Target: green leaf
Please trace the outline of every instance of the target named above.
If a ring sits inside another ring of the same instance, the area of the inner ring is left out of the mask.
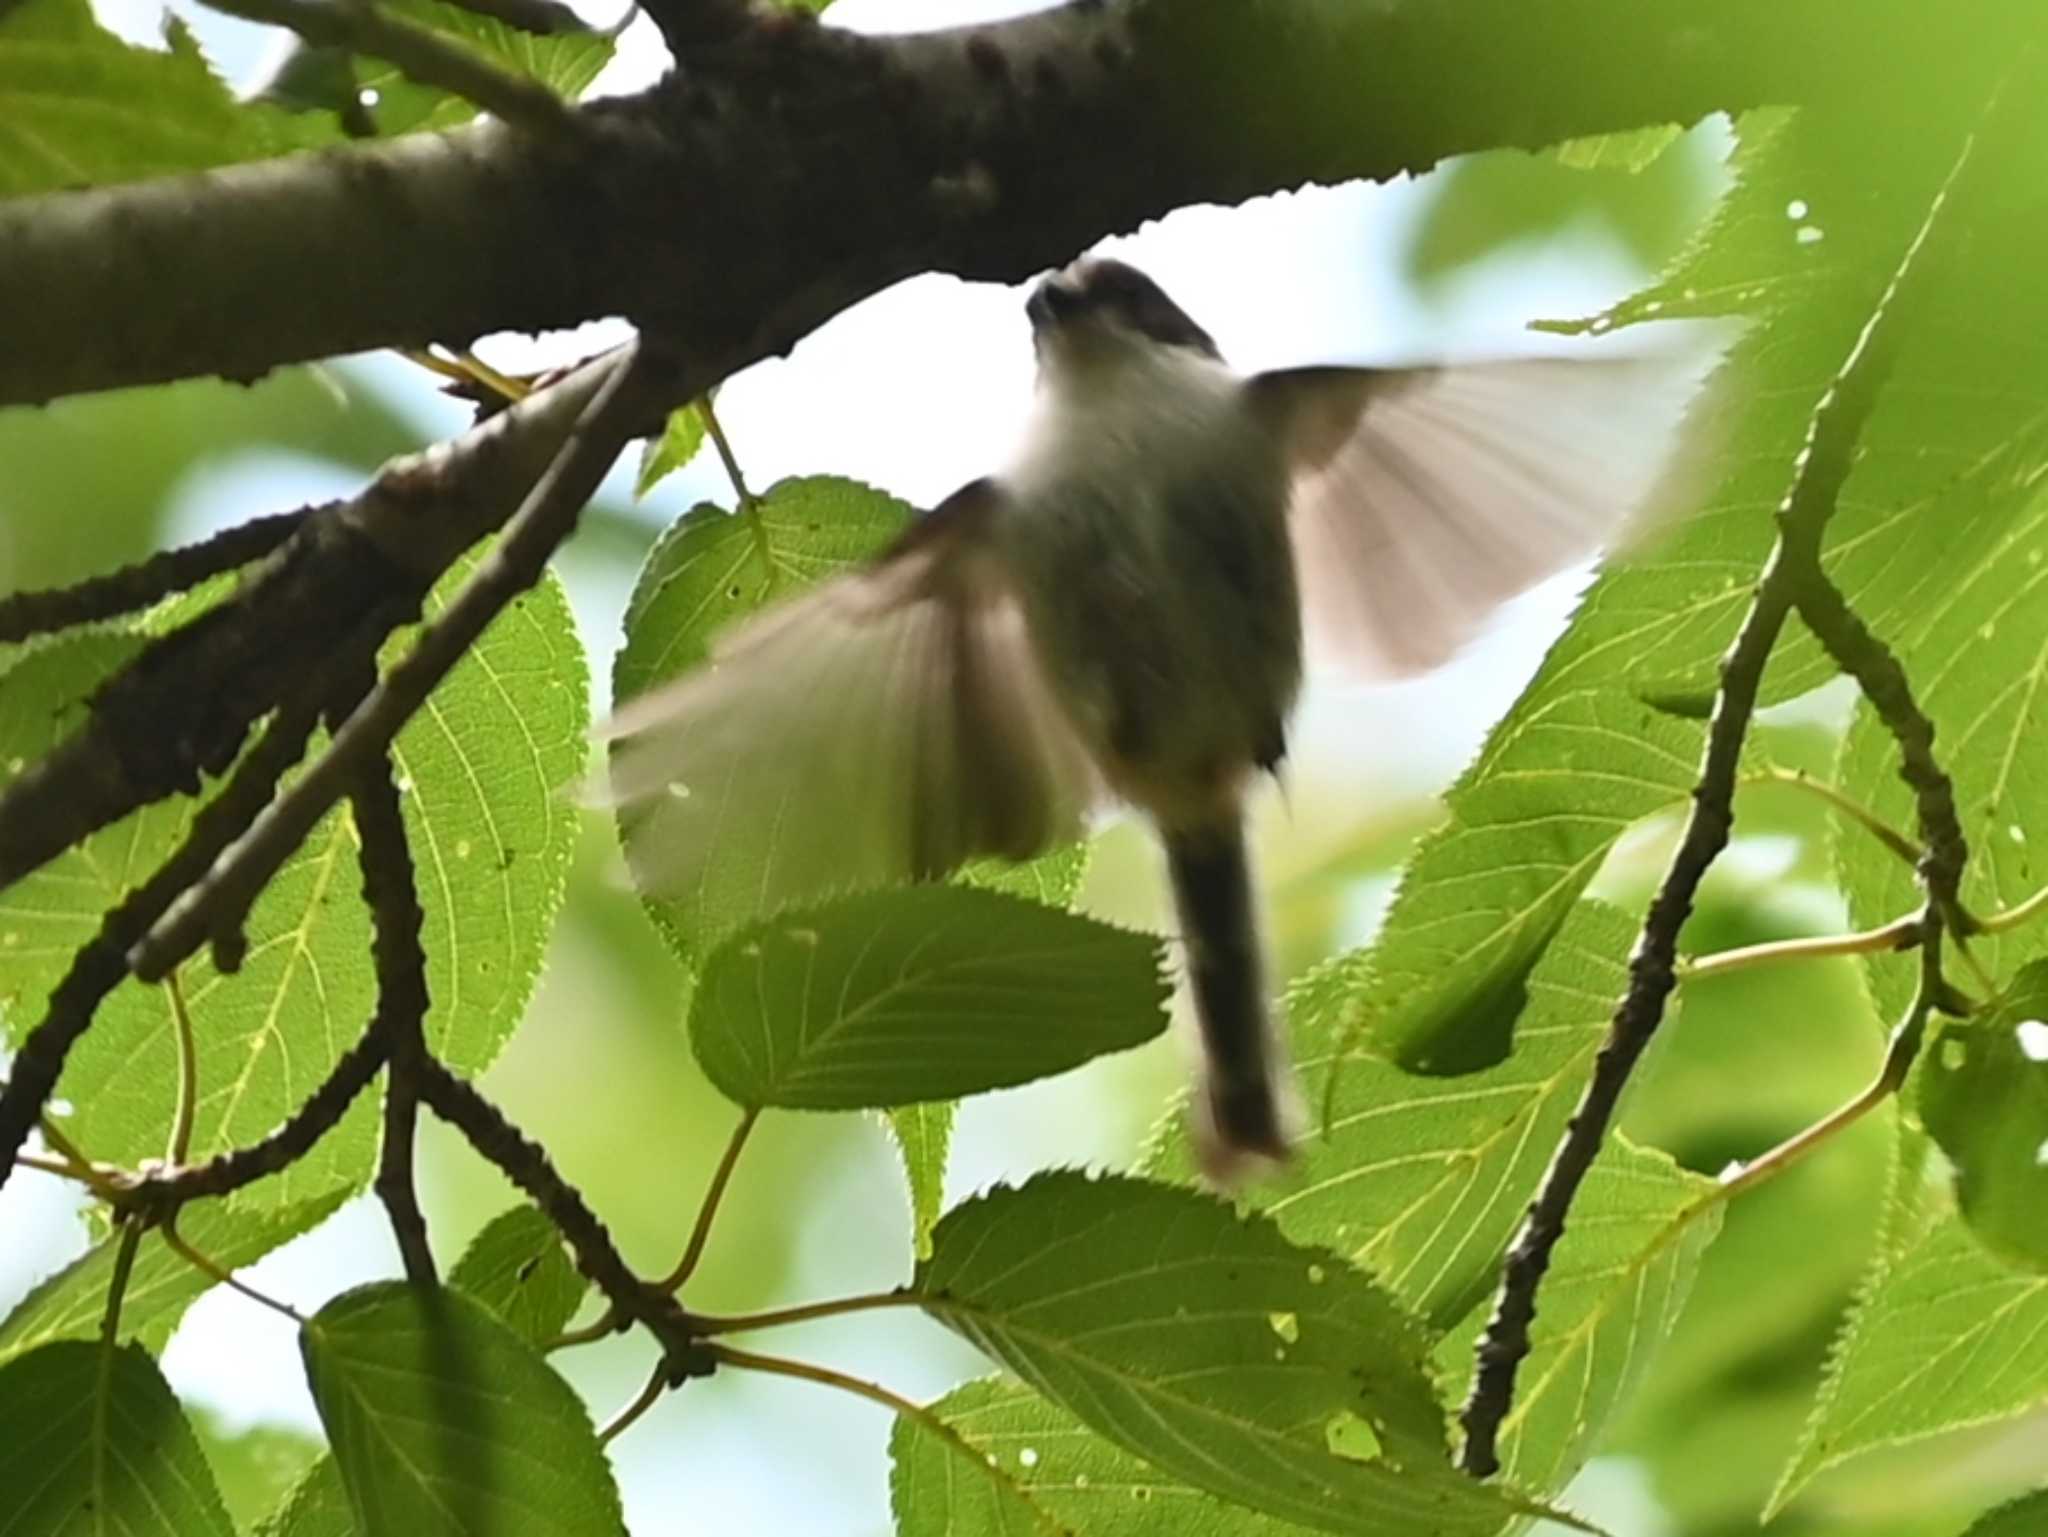
[[[930,1257],[930,1233],[943,1208],[945,1171],[955,1115],[952,1102],[928,1101],[889,1109],[884,1114],[902,1158],[911,1198],[914,1254],[919,1260]],[[997,859],[974,861],[954,876],[960,884],[1021,896],[1050,907],[1069,908],[1074,902],[1090,862],[1090,846],[1083,842],[1019,865]]]
[[[1667,149],[1684,137],[1684,130],[1674,123],[1657,126],[1573,139],[1554,146],[1551,153],[1558,162],[1570,168],[1582,170],[1621,170],[1633,173],[1641,171],[1658,161]]]
[[[832,476],[782,480],[740,514],[702,503],[673,524],[649,554],[624,617],[625,641],[614,664],[613,696],[619,704],[703,661],[716,632],[779,598],[860,563],[884,549],[910,522],[909,505],[856,482]],[[746,869],[722,867],[708,872],[701,889],[672,898],[648,898],[648,911],[681,960],[696,966],[723,935],[761,916],[757,882]]]
[[[1605,331],[1651,319],[1743,317],[1750,322],[1691,411],[1686,435],[1717,452],[1666,491],[1672,514],[1694,509],[1638,553],[1607,565],[1534,679],[1448,797],[1450,819],[1417,849],[1380,937],[1359,1000],[1359,1017],[1377,1051],[1435,1071],[1467,1070],[1503,1057],[1531,966],[1622,831],[1688,795],[1696,772],[1700,727],[1646,703],[1711,691],[1718,661],[1748,605],[1815,405],[1836,376],[1954,159],[1954,133],[1905,134],[1882,179],[1870,178],[1867,125],[1851,116],[1751,114],[1742,121],[1736,185],[1706,235],[1656,285],[1576,330]],[[1871,467],[1859,460],[1831,546],[1830,569],[1858,604],[1918,585],[1918,572],[1881,541],[1849,539],[1896,504],[1885,491],[1859,492]],[[1782,645],[1767,680],[1774,699],[1804,692],[1832,671],[1808,638]],[[1946,453],[1935,464],[1918,438],[1925,478],[1953,471]],[[1981,345],[1994,346],[2008,327],[1990,323]]]
[[[1513,1408],[1502,1426],[1499,1453],[1503,1474],[1525,1488],[1554,1491],[1567,1485],[1594,1449],[1609,1419],[1643,1378],[1684,1308],[1705,1251],[1722,1227],[1719,1204],[1677,1227],[1679,1216],[1713,1195],[1715,1182],[1681,1170],[1666,1155],[1613,1139],[1588,1172],[1543,1283],[1529,1354],[1519,1369]],[[1491,1301],[1482,1303],[1436,1351],[1448,1382],[1462,1386],[1470,1377],[1473,1346],[1491,1314]]]
[[[919,1266],[912,1286],[925,1309],[1105,1436],[1165,1471],[1224,1497],[1322,1530],[1353,1531],[1376,1519],[1388,1530],[1473,1533],[1495,1531],[1514,1507],[1510,1495],[1451,1473],[1424,1331],[1385,1291],[1329,1251],[1294,1247],[1266,1218],[1241,1216],[1206,1194],[1144,1181],[1061,1172],[1038,1176],[1019,1189],[1001,1188],[950,1211],[934,1233],[934,1257]],[[1332,1450],[1332,1437],[1362,1434],[1371,1449]]]
[[[1357,992],[1355,963],[1337,962],[1304,978],[1287,998],[1290,1029],[1312,1120],[1294,1173],[1253,1197],[1295,1242],[1332,1247],[1372,1273],[1432,1325],[1447,1329],[1489,1294],[1503,1252],[1571,1114],[1626,980],[1625,961],[1636,925],[1605,904],[1581,900],[1531,974],[1514,1055],[1496,1066],[1458,1079],[1412,1076],[1390,1063],[1346,1053]],[[1176,1179],[1192,1179],[1196,1168],[1185,1129],[1176,1119],[1149,1166]]]
[[[339,1468],[331,1454],[317,1460],[282,1503],[258,1528],[261,1537],[357,1537],[360,1532]]]
[[[90,1339],[98,1337],[120,1236],[116,1234],[100,1240],[84,1254],[37,1285],[0,1324],[0,1362],[59,1339]],[[267,1210],[249,1210],[222,1200],[203,1200],[183,1207],[178,1216],[178,1234],[193,1248],[229,1271],[240,1270],[289,1240],[317,1226],[339,1207],[346,1192],[334,1191],[309,1201]],[[136,1340],[153,1353],[161,1353],[187,1307],[216,1283],[154,1234],[146,1234],[138,1248],[122,1302],[121,1337]]]
[[[441,0],[383,0],[382,9],[438,33],[452,46],[476,53],[503,70],[535,79],[566,100],[577,101],[612,57],[616,43],[607,33],[581,28],[540,35]],[[367,57],[356,61],[355,78],[358,88],[378,93],[372,116],[380,134],[446,130],[473,119],[479,110],[474,103],[441,88],[412,81],[385,61]]]
[[[521,1338],[536,1347],[544,1344],[562,1331],[582,1301],[588,1284],[573,1262],[555,1225],[536,1206],[522,1205],[499,1214],[477,1235],[449,1275],[449,1284],[489,1308]]]
[[[2011,1263],[2048,1271],[2048,1166],[2043,1160],[2048,1144],[2048,978],[2048,960],[2026,965],[1992,1009],[1965,1022],[1945,1022],[1918,1077],[1921,1120],[1954,1165],[1959,1208],[1979,1238]]]
[[[122,182],[273,156],[336,138],[332,118],[300,118],[268,106],[239,103],[212,70],[182,21],[167,24],[168,52],[132,46],[97,25],[87,0],[22,0],[0,11],[0,197]]]
[[[552,577],[511,605],[400,735],[395,748],[422,905],[430,1000],[426,1034],[450,1065],[472,1073],[492,1061],[524,1012],[564,890],[579,814],[562,792],[586,758],[588,678],[565,597]],[[253,1141],[275,1127],[319,1084],[366,1025],[375,1004],[368,917],[358,898],[354,827],[345,806],[327,815],[255,904],[246,928],[250,950],[240,973],[223,977],[202,953],[176,973],[199,1046],[195,1160]],[[109,908],[148,876],[177,843],[192,807],[182,798],[147,807],[0,893],[0,1014],[14,1040],[41,1017],[48,995]],[[114,991],[69,1059],[58,1092],[77,1109],[66,1128],[91,1156],[128,1165],[163,1153],[178,1076],[170,990],[129,981]],[[135,635],[87,631],[37,649],[8,672],[8,713],[0,719],[0,771],[16,771],[74,728],[87,695],[141,647]],[[301,1161],[243,1194],[245,1203],[287,1205],[362,1180],[373,1154],[373,1106],[366,1097]],[[473,564],[461,562],[428,606],[436,611]]]
[[[1962,1537],[2038,1537],[2039,1532],[2048,1531],[2048,1490],[2042,1490],[2018,1498],[1988,1513],[1969,1528]]]
[[[867,893],[770,920],[734,935],[709,958],[693,998],[690,1031],[696,1055],[713,1084],[740,1105],[817,1109],[882,1108],[999,1088],[1068,1070],[1095,1056],[1141,1044],[1165,1029],[1168,996],[1159,940],[1012,897],[955,886],[917,886]]]
[[[232,1537],[233,1531],[193,1431],[150,1355],[134,1343],[108,1353],[98,1342],[59,1341],[0,1365],[0,1488],[7,1491],[5,1531],[44,1537],[99,1537],[111,1531],[129,1537]]]
[[[247,1532],[290,1497],[315,1464],[329,1460],[319,1439],[283,1425],[257,1424],[236,1430],[229,1429],[221,1416],[195,1405],[189,1415],[207,1462],[218,1483],[223,1503],[237,1532]]]
[[[948,1440],[915,1417],[899,1416],[891,1436],[891,1498],[898,1531],[905,1537],[1068,1537],[1300,1537],[1308,1529],[1258,1513],[1167,1477],[1029,1388],[1008,1378],[986,1378],[964,1384],[929,1407],[979,1458],[972,1463]],[[1364,1516],[1349,1530],[1361,1537],[1408,1537],[1418,1529],[1399,1516],[1389,1525]]]
[[[914,1254],[919,1261],[930,1258],[932,1251],[931,1234],[944,1205],[944,1181],[956,1108],[953,1101],[942,1100],[891,1108],[884,1115],[900,1152],[911,1197]]]
[[[521,1537],[617,1536],[625,1531],[617,1491],[582,1401],[530,1346],[479,1304],[454,1291],[417,1291],[405,1283],[380,1283],[352,1290],[326,1305],[301,1331],[308,1378],[358,1521],[367,1532]]]
[[[655,486],[669,474],[689,463],[700,449],[706,435],[706,423],[698,404],[690,403],[671,411],[661,436],[646,440],[636,478],[634,494],[636,499],[644,499]]]
[[[1881,1259],[1835,1346],[1807,1435],[1771,1499],[1765,1520],[1787,1505],[1815,1475],[1874,1448],[1902,1446],[1953,1430],[2010,1418],[2038,1406],[2048,1394],[2048,1276],[2011,1269],[1987,1251],[1961,1219],[1951,1216],[1886,1261]]]

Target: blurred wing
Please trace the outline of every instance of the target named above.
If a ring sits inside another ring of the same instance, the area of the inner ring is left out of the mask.
[[[1256,407],[1283,441],[1293,473],[1290,514],[1309,654],[1365,678],[1389,678],[1425,670],[1446,661],[1505,599],[1614,540],[1653,484],[1687,380],[1668,360],[1526,359],[1415,370],[1308,368],[1261,374],[1248,383]]]
[[[680,901],[707,933],[837,890],[938,875],[978,853],[1024,858],[1078,832],[1095,792],[1094,772],[1039,672],[1019,608],[990,544],[991,523],[1003,514],[1001,492],[984,480],[966,487],[917,524],[869,568],[834,580],[761,613],[715,645],[710,662],[626,705],[601,732],[612,740],[611,776],[629,860],[642,889]]]

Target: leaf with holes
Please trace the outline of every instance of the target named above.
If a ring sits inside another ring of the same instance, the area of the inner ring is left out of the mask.
[[[961,1385],[928,1408],[963,1446],[914,1416],[899,1416],[891,1437],[891,1502],[899,1537],[1185,1537],[1303,1537],[1309,1529],[1264,1515],[1172,1479],[1021,1383],[993,1376]],[[1413,1537],[1406,1515],[1376,1526],[1366,1515],[1350,1530],[1358,1537]]]
[[[576,1267],[555,1224],[535,1206],[522,1205],[499,1214],[475,1237],[448,1276],[448,1284],[486,1306],[529,1344],[543,1346],[566,1326],[587,1293],[587,1282]]]
[[[98,1342],[64,1341],[49,1344],[0,1365],[0,1488],[7,1491],[3,1529],[10,1533],[89,1537],[113,1531],[127,1537],[232,1537],[233,1530],[195,1435],[150,1354],[134,1343],[109,1352]]]
[[[1165,1472],[1223,1497],[1314,1528],[1351,1532],[1374,1520],[1390,1531],[1491,1533],[1522,1505],[1505,1489],[1480,1485],[1451,1472],[1424,1330],[1379,1286],[1328,1251],[1294,1246],[1264,1217],[1245,1217],[1206,1194],[1150,1182],[1062,1173],[1040,1175],[1018,1189],[999,1188],[950,1212],[935,1229],[933,1258],[919,1266],[911,1287],[924,1308],[1099,1432]]]
[[[1570,1220],[1545,1277],[1529,1353],[1519,1368],[1513,1407],[1501,1428],[1499,1455],[1502,1474],[1527,1489],[1552,1490],[1567,1486],[1596,1446],[1600,1433],[1648,1370],[1685,1306],[1704,1255],[1721,1228],[1722,1208],[1710,1204],[1716,1183],[1678,1168],[1668,1156],[1613,1139],[1596,1160],[1573,1204]],[[1493,1309],[1488,1299],[1440,1344],[1435,1355],[1448,1383],[1461,1391],[1470,1378],[1474,1346]]]
[[[395,752],[422,906],[431,1002],[425,1029],[436,1051],[461,1071],[478,1071],[493,1059],[524,1013],[563,894],[579,816],[561,788],[575,779],[586,755],[588,676],[564,595],[551,577],[503,613],[396,740]],[[178,1080],[176,1011],[182,1005],[194,1027],[199,1085],[191,1157],[203,1158],[266,1135],[308,1096],[367,1025],[375,1003],[368,914],[359,900],[353,822],[344,806],[326,816],[254,905],[246,930],[250,950],[240,972],[222,976],[203,952],[178,969],[173,987],[126,982],[111,995],[68,1061],[57,1093],[76,1107],[65,1128],[92,1157],[129,1164],[163,1155]],[[192,803],[179,799],[143,809],[0,893],[0,1013],[13,1040],[34,1024],[75,951],[97,932],[102,913],[148,876],[180,838]],[[75,725],[87,694],[141,648],[137,635],[84,632],[38,649],[7,672],[9,712],[0,721],[0,768],[28,763]],[[244,1203],[287,1206],[365,1178],[375,1143],[367,1097],[303,1159],[242,1195]],[[435,591],[428,608],[436,611],[474,564],[463,561]]]
[[[1358,1020],[1375,1050],[1433,1071],[1463,1071],[1502,1059],[1524,1001],[1529,970],[1620,834],[1648,814],[1681,804],[1696,774],[1701,727],[1651,703],[1712,697],[1715,667],[1749,604],[1814,407],[1839,371],[1955,159],[1954,130],[1905,131],[1880,183],[1870,179],[1864,126],[1822,114],[1751,113],[1741,121],[1736,186],[1701,239],[1656,284],[1592,321],[1553,329],[1603,332],[1653,319],[1740,319],[1749,323],[1691,410],[1686,436],[1715,455],[1709,468],[1686,456],[1660,499],[1677,519],[1663,535],[1606,566],[1536,676],[1449,795],[1450,820],[1413,857],[1357,993]],[[1828,566],[1854,602],[1893,612],[1926,591],[1924,542],[1954,537],[1945,520],[1913,529],[1910,558],[1891,537],[1869,537],[1897,520],[1900,495],[1952,472],[1952,461],[1933,462],[1889,392],[1873,427],[1887,446],[1858,461],[1831,543]],[[1833,670],[1808,636],[1787,636],[1766,677],[1769,698],[1790,697],[1826,679]],[[1989,350],[2010,332],[2003,319],[1978,329],[1978,345]],[[1971,408],[1960,394],[1943,420]]]
[[[2011,1263],[2048,1271],[2048,1054],[2048,960],[2027,964],[1992,1009],[1965,1022],[1946,1022],[1918,1077],[1920,1119],[1954,1165],[1959,1209],[1979,1238]]]
[[[302,1344],[310,1385],[359,1525],[366,1531],[469,1537],[620,1537],[625,1531],[616,1487],[582,1401],[533,1349],[480,1304],[455,1291],[421,1292],[395,1281],[357,1288],[331,1302],[303,1327]]]
[[[955,886],[917,886],[860,895],[767,921],[731,937],[709,959],[692,1001],[690,1039],[713,1085],[741,1105],[815,1109],[879,1108],[956,1097],[1064,1072],[1098,1055],[1138,1045],[1164,1031],[1168,995],[1159,940],[1012,897]]]
[[[384,9],[437,33],[453,48],[481,55],[500,69],[538,81],[564,100],[577,101],[612,57],[616,44],[609,34],[591,29],[564,7],[559,29],[543,34],[510,25],[491,16],[441,0],[384,0]],[[353,79],[357,89],[376,93],[372,118],[381,134],[444,130],[472,120],[480,111],[476,104],[443,88],[410,80],[402,71],[376,58],[357,59]]]

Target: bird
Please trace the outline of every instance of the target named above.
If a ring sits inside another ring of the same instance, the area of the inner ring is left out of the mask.
[[[701,916],[763,912],[861,886],[934,879],[981,855],[1023,860],[1081,834],[1093,812],[1119,801],[1148,819],[1163,846],[1200,1046],[1190,1125],[1201,1170],[1223,1187],[1287,1162],[1302,1130],[1298,1097],[1269,996],[1244,809],[1258,779],[1279,773],[1309,660],[1373,681],[1425,672],[1450,658],[1506,599],[1614,538],[1642,494],[1643,362],[1530,357],[1400,368],[1321,364],[1240,375],[1207,332],[1140,269],[1109,256],[1085,256],[1041,279],[1026,300],[1038,372],[1033,407],[1011,464],[951,494],[868,563],[765,608],[719,638],[708,662],[627,702],[603,729],[629,862],[644,890],[688,894]]]

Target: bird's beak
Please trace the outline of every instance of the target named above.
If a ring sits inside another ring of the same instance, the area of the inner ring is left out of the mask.
[[[1078,284],[1065,270],[1047,277],[1040,282],[1027,301],[1026,313],[1036,334],[1058,329],[1085,309],[1085,300]]]

